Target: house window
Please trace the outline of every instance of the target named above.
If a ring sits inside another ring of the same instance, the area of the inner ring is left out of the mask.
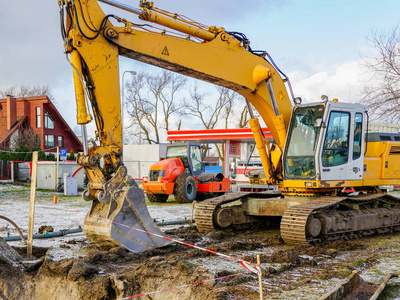
[[[54,122],[52,118],[46,110],[45,113],[45,128],[50,129],[54,129]]]
[[[41,126],[41,107],[36,107],[36,128],[40,128]]]
[[[39,148],[41,145],[41,136],[42,135],[38,134],[36,136],[36,144]]]
[[[58,136],[58,145],[59,147],[63,147],[64,145],[63,140],[63,136]]]
[[[55,145],[54,142],[54,135],[45,135],[45,146],[52,147]]]

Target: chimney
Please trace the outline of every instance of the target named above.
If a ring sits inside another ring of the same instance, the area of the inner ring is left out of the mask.
[[[12,96],[7,96],[7,129],[11,129],[12,125],[17,121],[17,115],[16,98],[15,98]]]

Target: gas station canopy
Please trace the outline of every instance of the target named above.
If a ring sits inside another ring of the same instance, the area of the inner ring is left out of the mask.
[[[167,141],[194,141],[200,144],[205,142],[210,143],[224,143],[228,140],[244,142],[254,142],[253,134],[250,128],[242,128],[238,129],[215,129],[193,130],[187,130],[167,131]],[[267,139],[273,139],[268,128],[262,128],[262,131]]]
[[[214,129],[192,130],[187,130],[167,131],[167,141],[172,141],[176,142],[181,141],[193,141],[199,144],[210,143],[223,143],[225,148],[223,162],[223,173],[225,177],[229,177],[230,171],[230,163],[233,158],[240,158],[240,143],[254,143],[254,139],[253,134],[250,128],[241,128],[239,129]],[[262,132],[266,138],[272,141],[272,136],[267,128],[262,128]]]

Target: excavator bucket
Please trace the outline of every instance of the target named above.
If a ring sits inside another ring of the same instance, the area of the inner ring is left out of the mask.
[[[136,183],[130,176],[126,176],[124,181],[114,192],[112,196],[107,202],[101,202],[97,199],[93,199],[91,209],[84,221],[83,233],[91,240],[102,247],[108,247],[121,246],[133,252],[139,252],[165,246],[171,243],[154,223],[147,209],[143,190],[138,187]]]

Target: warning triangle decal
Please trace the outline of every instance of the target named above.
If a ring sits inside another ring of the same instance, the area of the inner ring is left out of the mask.
[[[169,56],[169,52],[167,48],[167,46],[165,46],[162,52],[162,55],[166,55]]]

